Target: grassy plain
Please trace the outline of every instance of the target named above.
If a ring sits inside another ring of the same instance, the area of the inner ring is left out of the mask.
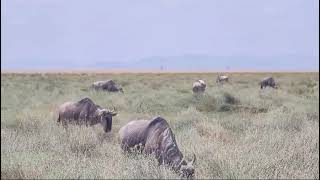
[[[216,73],[172,73],[166,74],[156,73],[88,74],[84,73],[72,74],[55,73],[51,74],[9,74],[1,74],[1,178],[113,178],[179,178],[166,167],[158,166],[154,158],[141,155],[124,155],[120,149],[117,131],[130,120],[147,119],[157,116],[162,116],[168,121],[175,134],[179,148],[187,158],[194,152],[197,156],[196,171],[196,178],[233,178],[280,178],[319,179],[319,73],[228,73],[231,79],[229,84],[219,85],[215,83]],[[104,133],[100,124],[90,128],[73,126],[67,131],[56,124],[58,106],[66,101],[76,101],[88,96],[103,107],[116,106],[118,114],[114,119],[111,133]],[[93,81],[113,79],[124,88],[125,94],[117,93],[97,92],[87,89]],[[281,86],[276,90],[269,88],[261,90],[258,84],[260,79],[271,74]],[[192,83],[198,79],[202,79],[208,84],[204,96],[195,96],[192,92]]]

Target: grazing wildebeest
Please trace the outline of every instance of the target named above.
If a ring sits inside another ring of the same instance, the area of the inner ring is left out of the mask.
[[[130,149],[139,146],[141,151],[146,154],[150,154],[154,153],[159,163],[159,165],[162,164],[168,165],[183,178],[187,177],[188,178],[193,177],[195,171],[193,166],[196,159],[195,154],[192,161],[188,162],[184,159],[182,154],[177,145],[175,138],[175,136],[166,120],[160,117],[157,117],[151,120],[139,120],[130,122],[119,130],[119,135],[121,143],[121,148],[126,152],[130,152]]]
[[[229,81],[229,77],[225,75],[219,75],[216,80],[217,83],[224,82],[228,82]]]
[[[279,87],[277,87],[273,77],[267,77],[263,79],[262,79],[260,83],[261,89],[265,88],[265,87],[269,86],[276,89]]]
[[[202,80],[197,80],[197,81],[193,83],[193,92],[196,93],[203,93],[205,91],[206,87],[206,85],[204,81]]]
[[[59,107],[59,113],[58,122],[64,123],[62,124],[66,126],[69,123],[74,123],[74,124],[90,126],[100,123],[103,127],[105,132],[107,132],[111,131],[112,127],[112,117],[116,115],[115,109],[114,107],[112,111],[101,108],[98,104],[97,106],[91,99],[86,97],[77,102],[67,102],[63,104]]]
[[[111,92],[117,92],[119,91],[123,93],[123,89],[116,84],[115,81],[111,80],[106,80],[108,81],[98,81],[93,83],[91,87],[96,90],[103,90]]]

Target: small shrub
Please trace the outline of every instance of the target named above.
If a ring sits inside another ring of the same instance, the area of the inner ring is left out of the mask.
[[[177,116],[177,118],[175,122],[174,127],[176,129],[182,129],[189,128],[193,127],[193,125],[204,118],[202,114],[199,112],[193,107],[189,107],[187,110],[180,112]]]
[[[17,166],[9,168],[3,169],[2,167],[1,170],[1,179],[26,179],[26,177],[24,171],[22,169],[21,165],[17,165]]]
[[[224,99],[224,103],[231,104],[239,104],[240,102],[240,100],[236,98],[229,93],[225,92],[223,95]]]
[[[199,111],[208,112],[215,111],[217,108],[217,100],[212,96],[207,94],[203,96],[197,96],[193,97],[195,98],[195,106]]]
[[[307,120],[314,121],[318,121],[319,123],[319,113],[307,113]]]

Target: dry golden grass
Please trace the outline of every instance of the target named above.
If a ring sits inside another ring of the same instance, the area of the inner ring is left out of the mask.
[[[189,158],[193,152],[197,155],[196,178],[206,179],[221,178],[274,178],[319,179],[319,73],[227,73],[231,78],[230,84],[220,85],[215,84],[216,74],[212,73],[117,73],[81,73],[73,74],[56,73],[22,74],[1,73],[1,178],[52,178],[56,179],[67,178],[130,178],[179,178],[176,174],[166,167],[158,166],[156,160],[152,157],[141,155],[130,155],[122,153],[118,140],[118,130],[130,120],[151,118],[155,116],[162,116],[168,121],[175,134],[180,150]],[[74,126],[66,130],[56,124],[57,115],[56,108],[65,101],[75,101],[88,96],[103,107],[115,106],[120,112],[114,119],[112,132],[106,134],[99,125],[87,128]],[[123,86],[125,94],[117,93],[97,92],[87,89],[93,81],[113,79]],[[260,79],[272,74],[281,86],[276,90],[269,88],[261,90],[258,84]],[[194,96],[191,91],[193,82],[198,79],[203,79],[207,84],[206,93],[202,96]]]

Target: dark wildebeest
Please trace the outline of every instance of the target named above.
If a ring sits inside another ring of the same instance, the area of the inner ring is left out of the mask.
[[[119,135],[121,143],[121,148],[126,152],[130,152],[131,148],[137,147],[138,146],[143,153],[148,154],[152,154],[154,153],[159,163],[159,165],[162,164],[168,165],[183,178],[187,178],[194,177],[194,167],[193,165],[196,159],[195,154],[192,161],[188,162],[184,159],[182,154],[178,147],[173,133],[166,120],[160,117],[157,117],[151,120],[139,120],[130,122],[119,130]]]
[[[202,80],[197,80],[197,81],[193,83],[193,93],[204,93],[205,89],[206,89],[206,85],[204,81]]]
[[[229,81],[229,77],[225,75],[219,75],[216,80],[217,83],[224,82],[228,82]]]
[[[96,90],[103,90],[111,92],[117,92],[119,91],[123,93],[123,89],[116,84],[113,80],[109,80],[107,81],[98,81],[93,83],[91,87]]]
[[[265,87],[269,86],[276,89],[279,87],[277,87],[273,77],[267,77],[263,79],[262,79],[260,83],[261,89],[265,88]]]
[[[79,125],[83,125],[90,126],[95,125],[99,123],[103,126],[105,132],[107,132],[111,131],[112,127],[112,117],[116,115],[115,109],[111,110],[112,111],[101,108],[98,104],[97,106],[92,100],[88,98],[85,98],[77,102],[67,102],[63,104],[59,107],[59,113],[58,122],[62,122],[65,127],[68,123],[73,123]]]

